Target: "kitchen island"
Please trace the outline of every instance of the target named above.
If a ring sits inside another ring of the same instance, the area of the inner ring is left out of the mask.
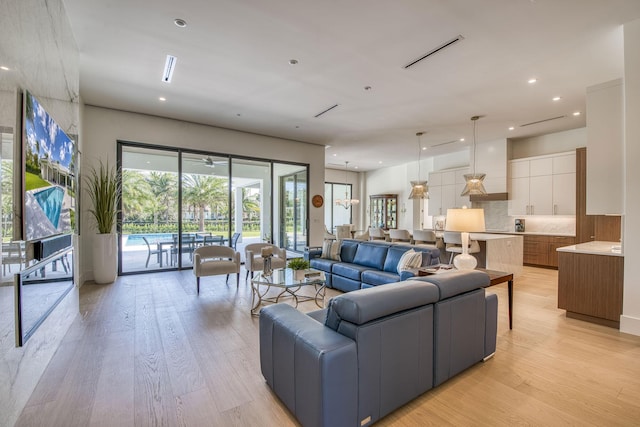
[[[615,328],[619,328],[620,315],[622,314],[624,263],[624,255],[619,242],[595,241],[557,248],[559,261],[558,274],[558,308],[565,309],[567,317],[574,318]]]
[[[516,277],[520,276],[523,271],[523,237],[518,235],[483,233],[470,233],[470,240],[477,240],[480,246],[480,252],[474,255],[478,261],[478,267],[487,269],[507,272],[511,273]]]

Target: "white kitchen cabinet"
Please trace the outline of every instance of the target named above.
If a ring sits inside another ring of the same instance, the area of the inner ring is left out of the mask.
[[[586,177],[586,211],[588,215],[615,214],[623,214],[624,162],[623,148],[624,134],[624,87],[622,79],[618,79],[587,88],[587,154]]]
[[[575,215],[575,152],[530,158],[510,161],[510,184],[508,210],[509,216],[536,215]]]
[[[460,207],[464,205],[469,206],[470,204],[468,195],[464,197],[460,195],[464,187],[464,179],[463,175],[470,172],[468,168],[460,168],[443,171],[431,172],[428,179],[429,187],[429,194],[428,215],[433,216],[446,215],[447,209],[451,208]]]

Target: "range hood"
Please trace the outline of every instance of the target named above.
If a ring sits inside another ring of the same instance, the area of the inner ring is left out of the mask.
[[[506,192],[501,192],[497,193],[489,193],[485,195],[471,195],[470,197],[470,201],[473,202],[497,201],[504,201],[508,200],[508,193]]]

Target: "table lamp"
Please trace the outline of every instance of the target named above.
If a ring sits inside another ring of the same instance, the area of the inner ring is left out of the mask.
[[[474,256],[468,253],[469,247],[469,232],[484,232],[485,228],[484,209],[469,209],[464,207],[459,209],[448,209],[446,219],[445,231],[461,232],[462,253],[456,256],[453,262],[455,267],[460,270],[470,270],[476,268],[477,262]]]

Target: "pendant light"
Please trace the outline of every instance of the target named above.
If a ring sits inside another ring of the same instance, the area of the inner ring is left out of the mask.
[[[344,207],[345,209],[349,209],[354,205],[359,204],[360,201],[357,199],[353,199],[349,198],[348,189],[348,160],[345,163],[345,195],[344,199],[335,199],[335,205]]]
[[[475,167],[476,165],[476,123],[480,116],[473,116],[471,119],[473,123],[473,168],[471,174],[465,174],[464,176],[466,183],[464,188],[460,196],[475,195],[486,195],[487,193],[484,187],[483,182],[487,174],[481,173],[476,173]]]
[[[418,138],[418,181],[410,181],[411,187],[411,191],[408,199],[429,199],[427,181],[420,180],[420,175],[421,153],[422,149],[420,139],[424,132],[417,132],[416,135]]]

